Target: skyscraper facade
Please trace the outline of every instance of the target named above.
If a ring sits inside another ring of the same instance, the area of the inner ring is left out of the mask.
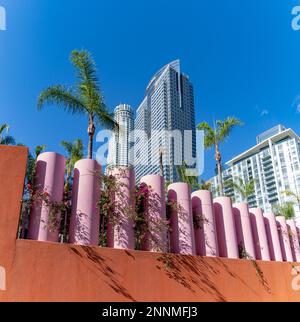
[[[285,191],[291,191],[300,195],[300,137],[291,129],[286,129],[283,125],[278,125],[257,136],[257,145],[230,160],[226,164],[228,168],[223,171],[223,178],[225,185],[224,191],[226,195],[234,198],[237,203],[243,201],[241,195],[230,185],[225,184],[231,181],[238,182],[237,178],[241,178],[244,183],[254,179],[255,183],[255,191],[248,199],[250,207],[260,207],[267,211],[271,211],[274,204],[281,204],[292,199],[286,195]],[[218,179],[216,175],[211,181],[215,197],[217,194]],[[295,212],[298,218],[300,214],[299,205],[295,204]]]
[[[189,166],[193,166],[193,161],[196,157],[196,147],[195,116],[193,87],[188,77],[180,72],[180,61],[176,60],[168,64],[158,71],[151,80],[146,90],[146,96],[140,105],[137,110],[135,122],[135,131],[145,131],[147,144],[135,144],[135,160],[140,160],[139,164],[135,165],[136,176],[138,181],[143,175],[154,174],[158,174],[162,171],[161,164],[163,164],[163,175],[166,181],[176,182],[180,179],[177,172],[178,166],[184,161],[190,160]]]
[[[119,129],[117,133],[114,133],[109,143],[108,161],[108,165],[117,166],[128,166],[132,165],[132,154],[131,156],[133,141],[130,136],[133,135],[134,125],[134,118],[133,111],[130,105],[125,104],[121,104],[115,108],[114,113],[114,118],[115,122],[119,125]]]

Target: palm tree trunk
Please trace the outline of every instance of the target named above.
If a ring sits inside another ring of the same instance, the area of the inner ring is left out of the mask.
[[[159,154],[160,170],[160,176],[164,177],[162,176],[164,176],[164,172],[163,159],[163,151],[161,150],[160,149]]]
[[[222,164],[221,162],[222,160],[218,145],[216,143],[215,148],[215,157],[217,164],[218,179],[219,191],[220,195],[223,196],[224,192],[223,180],[222,175]]]
[[[93,157],[93,142],[95,131],[94,119],[93,116],[90,116],[89,119],[88,135],[89,135],[88,153],[88,159],[92,159]]]

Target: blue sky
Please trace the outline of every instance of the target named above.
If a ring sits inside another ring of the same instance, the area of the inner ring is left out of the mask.
[[[11,133],[17,140],[31,147],[41,144],[47,144],[47,150],[63,152],[59,145],[61,140],[73,140],[79,137],[87,141],[86,133],[87,123],[84,116],[73,116],[53,107],[38,113],[36,109],[36,98],[43,88],[56,83],[73,84],[74,72],[68,61],[70,50],[85,48],[92,52],[97,62],[102,89],[107,103],[112,108],[121,102],[131,104],[135,109],[143,98],[146,86],[153,74],[165,64],[177,58],[181,58],[182,70],[189,75],[195,90],[197,124],[203,120],[222,119],[232,114],[244,121],[244,127],[235,130],[230,138],[222,147],[224,161],[254,145],[256,135],[274,125],[281,123],[300,133],[300,113],[296,111],[300,101],[300,31],[296,32],[291,27],[291,9],[300,2],[295,0],[276,1],[272,0],[115,0],[46,0],[0,0],[0,4],[7,9],[7,31],[0,33],[0,123],[6,122],[11,125]],[[209,178],[214,172],[213,153],[207,152],[204,178]]]

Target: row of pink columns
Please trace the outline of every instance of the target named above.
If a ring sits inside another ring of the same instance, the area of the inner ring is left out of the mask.
[[[210,191],[196,191],[192,195],[189,186],[185,183],[175,183],[168,186],[168,199],[171,204],[171,223],[170,244],[171,252],[190,255],[211,256],[218,256],[230,258],[238,258],[242,255],[255,259],[279,261],[300,261],[299,229],[293,220],[286,221],[284,217],[275,217],[273,213],[265,213],[259,208],[249,209],[246,203],[232,205],[230,197],[220,197],[213,200]],[[74,173],[72,196],[72,214],[70,226],[70,243],[82,245],[98,245],[99,239],[99,231],[100,215],[97,205],[100,195],[101,176],[96,174],[101,172],[101,168],[96,161],[84,159],[76,163]],[[118,168],[110,172],[120,184],[120,190],[111,197],[114,201],[116,212],[120,214],[117,223],[108,222],[108,247],[124,249],[135,249],[133,221],[132,217],[134,204],[135,178],[134,171],[127,168]],[[164,229],[157,229],[157,222],[165,223],[166,217],[166,208],[163,178],[157,175],[150,175],[142,178],[141,183],[149,188],[151,196],[146,205],[145,219],[148,224],[148,230],[142,250],[151,251],[166,251],[158,245],[166,245],[167,233]],[[39,156],[36,166],[36,184],[39,191],[46,191],[51,201],[57,203],[62,202],[63,198],[64,174],[66,161],[64,157],[55,153],[44,153]],[[59,229],[49,229],[50,213],[49,207],[41,202],[36,202],[32,210],[29,232],[29,238],[35,240],[57,242]],[[58,213],[57,223],[60,219]]]

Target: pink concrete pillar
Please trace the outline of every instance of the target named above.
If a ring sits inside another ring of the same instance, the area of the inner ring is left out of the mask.
[[[98,204],[101,194],[100,187],[101,189],[101,180],[99,175],[101,171],[101,166],[94,160],[88,159],[84,159],[79,161],[75,164],[73,185],[72,192],[72,213],[70,225],[70,243],[79,245],[90,246],[99,246],[99,232],[100,218]]]
[[[263,210],[260,208],[254,208],[250,209],[250,216],[252,228],[254,242],[256,253],[256,259],[260,260],[269,261],[271,260],[268,242],[263,213]]]
[[[214,257],[219,255],[217,241],[216,229],[215,218],[213,208],[212,195],[210,191],[199,190],[192,194],[192,204],[194,220],[196,224],[195,231],[195,238],[196,254],[202,256]]]
[[[173,183],[168,188],[168,199],[171,204],[171,235],[170,233],[171,250],[173,253],[177,253],[189,255],[196,255],[195,247],[194,230],[192,210],[191,199],[191,193],[189,185],[185,183]]]
[[[219,254],[222,257],[237,259],[239,258],[238,246],[235,226],[232,207],[232,203],[230,197],[219,197],[214,199],[214,208],[218,242]]]
[[[36,165],[36,172],[35,183],[38,194],[46,192],[48,195],[49,202],[60,203],[63,199],[64,181],[65,167],[66,161],[64,157],[58,154],[50,152],[39,154]],[[37,200],[33,206],[30,217],[29,233],[28,238],[34,240],[54,242],[58,242],[59,237],[60,219],[60,213],[55,214],[55,218],[51,218],[51,207],[47,206],[44,202]]]
[[[247,258],[256,259],[255,249],[254,244],[251,223],[249,213],[249,208],[247,203],[241,203],[239,204],[234,204],[233,208],[233,212],[234,216],[237,235],[237,239],[238,245],[240,251],[240,255],[243,254]]]
[[[283,260],[289,262],[293,262],[293,258],[290,241],[288,229],[288,227],[286,223],[286,220],[284,216],[278,216],[276,217],[279,234],[280,241]]]
[[[264,216],[265,226],[267,235],[270,254],[270,257],[272,261],[282,262],[283,260],[280,242],[278,230],[276,221],[274,213],[270,212],[271,213],[265,213]]]
[[[290,237],[290,241],[293,258],[294,261],[300,263],[300,248],[298,234],[296,225],[294,219],[286,220],[288,228]]]
[[[135,174],[133,169],[125,167],[115,167],[108,172],[113,176],[116,181],[116,191],[113,192],[113,196],[111,196],[114,201],[113,217],[109,221],[108,225],[107,238],[108,247],[119,249],[135,249],[134,222],[133,220],[135,203]]]
[[[147,189],[146,199],[144,202],[145,214],[145,218],[147,222],[148,230],[145,237],[145,241],[143,245],[142,249],[146,251],[159,252],[165,252],[167,248],[167,238],[166,215],[166,200],[164,184],[164,178],[158,175],[149,175],[141,178],[140,185]]]

